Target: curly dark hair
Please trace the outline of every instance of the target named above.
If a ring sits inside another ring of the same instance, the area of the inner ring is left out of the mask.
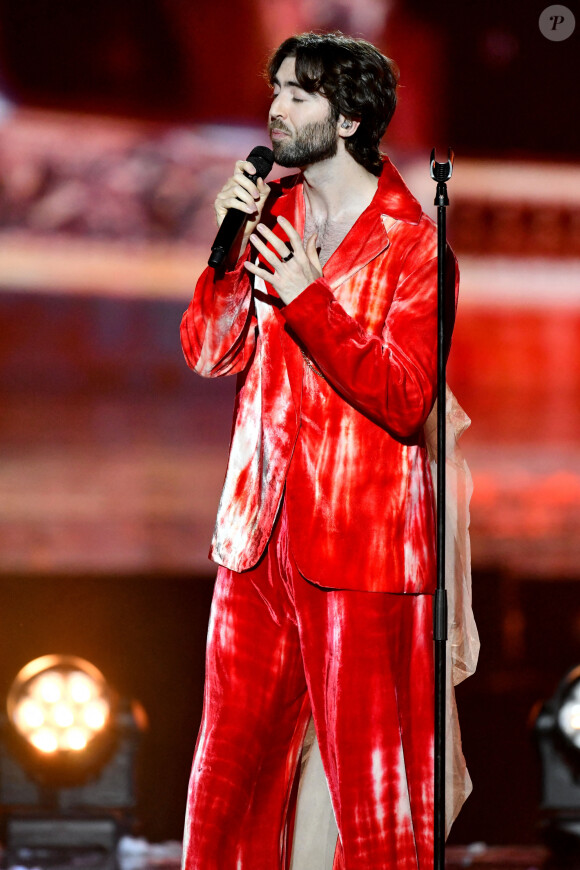
[[[356,161],[377,176],[381,174],[382,162],[379,145],[396,107],[396,90],[399,74],[396,64],[370,43],[362,39],[348,37],[339,32],[319,34],[311,32],[290,37],[284,41],[269,59],[266,73],[271,85],[280,66],[287,57],[296,57],[296,79],[301,88],[309,93],[320,92],[329,100],[335,120],[341,114],[347,118],[360,121],[360,125],[353,135],[345,139],[346,149]]]

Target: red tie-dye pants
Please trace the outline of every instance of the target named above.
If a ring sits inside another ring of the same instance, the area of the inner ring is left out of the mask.
[[[304,734],[312,712],[339,833],[335,864],[336,870],[428,870],[433,864],[433,677],[432,596],[323,589],[307,581],[297,570],[289,545],[284,503],[266,552],[257,566],[242,575],[221,567],[218,572],[208,635],[204,711],[190,778],[184,845],[184,870],[283,870],[288,861],[287,832],[288,812]]]

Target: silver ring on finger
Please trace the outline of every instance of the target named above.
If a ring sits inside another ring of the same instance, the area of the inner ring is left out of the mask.
[[[294,252],[292,251],[290,251],[287,256],[283,257],[281,257],[281,262],[283,262],[285,263],[292,259],[293,255],[294,257]]]

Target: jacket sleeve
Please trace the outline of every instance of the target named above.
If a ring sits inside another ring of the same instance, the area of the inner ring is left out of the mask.
[[[197,283],[192,301],[183,315],[180,332],[182,348],[188,365],[199,374],[206,377],[214,377],[238,373],[245,368],[252,355],[256,340],[256,323],[250,278],[243,265],[250,254],[250,245],[233,270],[219,273],[208,267],[202,274]]]
[[[423,425],[434,403],[437,384],[437,257],[421,260],[416,250],[407,257],[400,274],[399,281],[381,335],[370,334],[338,304],[325,278],[318,279],[282,310],[286,320],[307,348],[314,361],[328,380],[348,402],[399,439],[410,439]],[[458,271],[455,259],[450,251],[448,275],[455,298],[458,284]]]

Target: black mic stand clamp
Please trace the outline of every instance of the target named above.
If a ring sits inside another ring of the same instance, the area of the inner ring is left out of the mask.
[[[437,371],[437,556],[437,586],[434,602],[435,681],[434,809],[434,870],[445,870],[445,718],[446,696],[446,647],[448,627],[447,596],[445,585],[446,445],[446,367],[449,339],[446,333],[446,261],[447,253],[446,230],[446,208],[449,204],[446,183],[452,176],[454,153],[449,147],[447,163],[435,162],[435,149],[430,153],[430,177],[438,183],[434,203],[437,207],[438,302]]]
[[[435,206],[449,206],[449,201],[447,193],[446,183],[451,177],[453,169],[454,153],[450,147],[448,150],[448,159],[446,163],[439,163],[435,161],[435,149],[432,149],[430,157],[430,170],[431,178],[437,182],[437,190],[434,202]]]

